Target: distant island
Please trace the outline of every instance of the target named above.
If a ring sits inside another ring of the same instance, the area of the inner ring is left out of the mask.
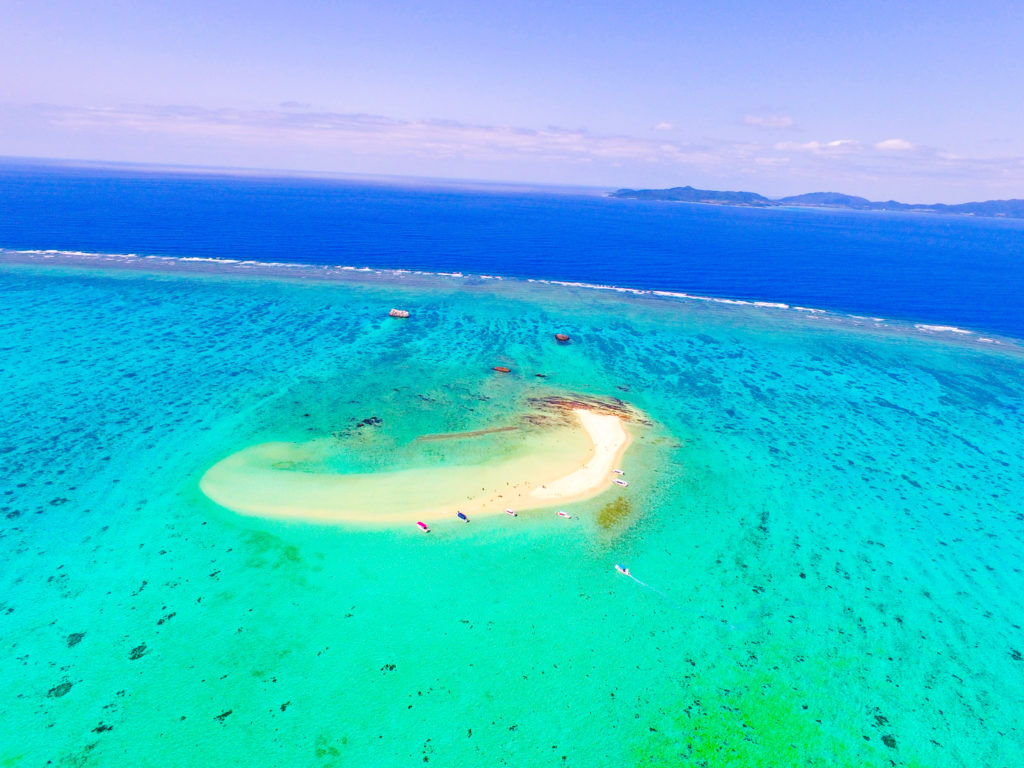
[[[995,200],[957,204],[909,204],[896,201],[874,202],[862,197],[830,192],[817,192],[772,199],[753,192],[704,190],[686,186],[666,189],[620,189],[608,195],[616,198],[753,207],[799,207],[844,209],[870,211],[894,211],[970,215],[988,217],[1024,218],[1024,199]]]

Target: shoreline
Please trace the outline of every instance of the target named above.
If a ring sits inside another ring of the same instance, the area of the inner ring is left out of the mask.
[[[366,526],[384,526],[414,523],[421,520],[433,523],[456,519],[457,510],[472,518],[504,515],[507,507],[522,512],[578,502],[597,496],[612,487],[616,469],[632,442],[623,414],[596,409],[572,400],[571,412],[590,445],[582,459],[552,463],[550,454],[493,464],[450,469],[436,468],[344,475],[284,471],[273,468],[273,459],[301,450],[297,444],[267,443],[243,449],[212,466],[199,481],[200,489],[210,500],[240,515]],[[474,493],[455,502],[430,500],[401,507],[387,505],[381,490],[389,486],[416,487],[428,495],[431,489],[451,496],[451,487],[467,481],[465,475],[473,479]]]

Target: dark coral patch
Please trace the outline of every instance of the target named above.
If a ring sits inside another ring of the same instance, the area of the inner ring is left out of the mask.
[[[50,689],[47,694],[48,697],[58,698],[64,696],[69,692],[73,685],[71,682],[64,682]]]
[[[629,518],[632,510],[630,501],[624,497],[619,497],[613,501],[606,504],[599,510],[597,520],[599,525],[604,529],[615,527]]]

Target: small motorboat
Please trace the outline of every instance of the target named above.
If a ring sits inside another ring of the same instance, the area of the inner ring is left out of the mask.
[[[615,570],[622,574],[627,576],[631,576],[629,569],[621,565],[617,564],[615,566]]]
[[[430,530],[426,523],[422,522],[423,521],[419,521],[415,524],[424,532],[430,532]]]
[[[457,513],[457,517],[463,521],[464,522],[468,523],[469,519],[463,512],[459,511]]]
[[[513,517],[517,517],[517,512],[510,508],[505,508],[505,513]]]
[[[612,470],[613,473],[619,475],[623,475],[624,471],[616,468]]]
[[[500,373],[511,373],[511,368],[504,366],[493,366],[493,370]]]
[[[568,513],[563,510],[561,510],[557,512],[557,516],[568,519],[572,517],[571,514]]]
[[[623,487],[625,487],[629,485],[628,481],[626,481],[620,478],[615,478],[613,481],[614,483]]]

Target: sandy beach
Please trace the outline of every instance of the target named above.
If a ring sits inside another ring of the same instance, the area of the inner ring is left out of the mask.
[[[211,500],[240,514],[366,525],[386,525],[454,519],[458,510],[471,517],[504,514],[507,507],[519,512],[578,501],[597,495],[612,486],[613,474],[632,440],[621,416],[574,406],[575,425],[557,430],[534,454],[481,465],[427,468],[355,474],[318,473],[286,470],[305,449],[298,443],[267,443],[247,448],[217,463],[201,478],[200,487]]]
[[[616,468],[631,441],[630,434],[624,429],[621,417],[610,414],[600,414],[584,408],[573,409],[593,444],[593,454],[584,464],[571,473],[535,487],[526,494],[525,499],[542,502],[536,506],[563,501],[574,501],[591,496],[605,488],[613,479],[612,470]]]

